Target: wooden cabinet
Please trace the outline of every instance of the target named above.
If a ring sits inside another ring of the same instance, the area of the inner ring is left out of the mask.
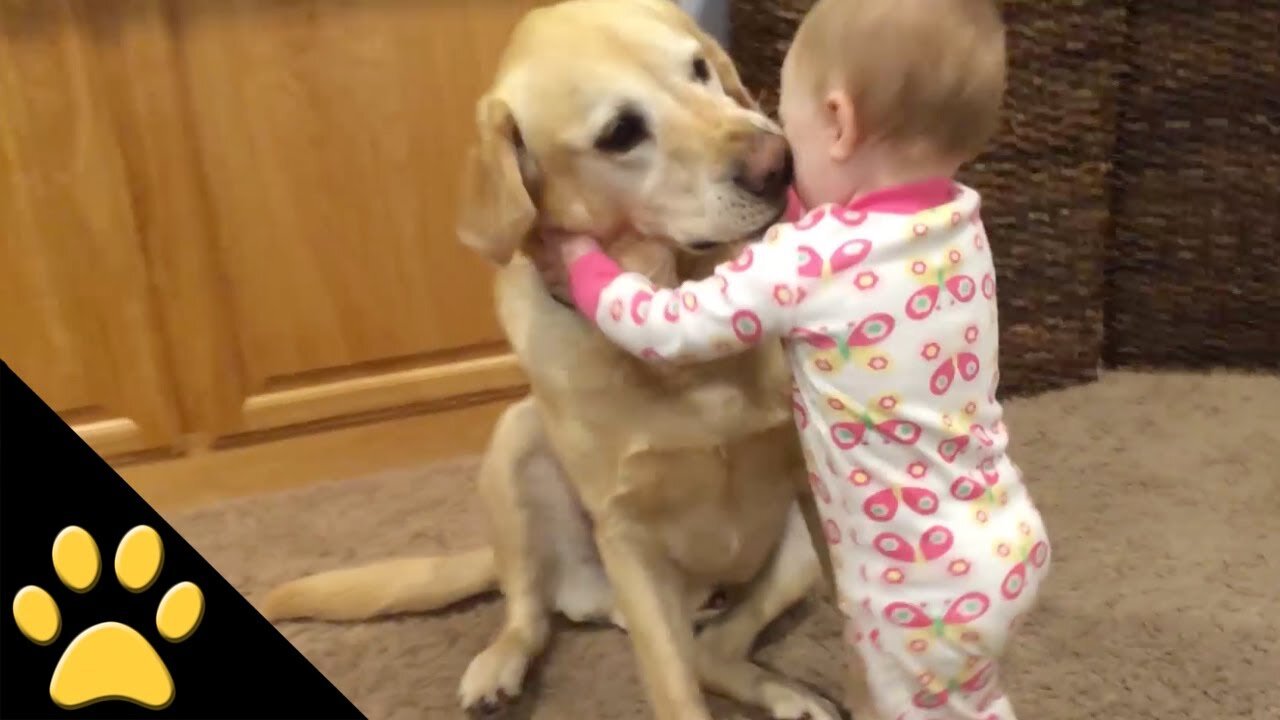
[[[489,80],[509,30],[522,13],[546,0],[361,0],[0,0],[0,355],[105,456],[153,449],[181,453],[262,431],[303,431],[318,422],[353,420],[397,409],[445,406],[517,388],[525,381],[503,343],[493,315],[490,270],[454,239],[455,186],[464,149],[471,139],[474,102]]]
[[[179,436],[176,395],[165,360],[166,338],[157,331],[157,298],[151,286],[127,172],[101,67],[96,62],[92,40],[70,2],[8,2],[0,3],[0,298],[0,355],[104,455],[173,444]]]

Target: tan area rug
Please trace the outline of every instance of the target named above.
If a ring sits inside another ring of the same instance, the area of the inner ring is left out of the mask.
[[[1096,384],[1007,403],[1016,459],[1026,472],[1054,540],[1055,562],[1043,602],[1009,660],[1008,685],[1022,720],[1277,720],[1280,716],[1280,377],[1115,374]],[[304,573],[400,553],[430,553],[472,547],[482,540],[469,460],[412,472],[339,483],[221,505],[173,518],[176,528],[251,600],[273,583]],[[466,665],[498,627],[502,602],[492,596],[449,612],[363,624],[287,623],[282,632],[371,718],[457,718],[454,691]],[[615,630],[562,626],[515,718],[648,719],[626,636]],[[839,688],[837,618],[829,608],[809,601],[778,622],[763,639],[760,660],[833,693]],[[738,710],[716,700],[721,718]]]

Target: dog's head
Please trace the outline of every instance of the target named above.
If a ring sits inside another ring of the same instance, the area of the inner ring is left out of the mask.
[[[604,242],[628,234],[664,239],[687,251],[704,251],[751,237],[777,219],[785,207],[785,193],[791,179],[791,156],[778,127],[763,114],[745,89],[729,56],[671,0],[569,0],[528,13],[514,30],[492,87],[476,104],[477,140],[469,152],[461,194],[458,234],[464,244],[499,264],[505,264],[539,226],[593,234]]]

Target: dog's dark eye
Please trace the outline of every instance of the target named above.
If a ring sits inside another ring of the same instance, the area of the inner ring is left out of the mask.
[[[612,153],[622,153],[631,150],[649,137],[649,132],[645,118],[633,109],[625,109],[617,115],[596,140],[595,147],[602,151]]]
[[[698,58],[693,61],[692,66],[692,74],[695,80],[701,83],[706,83],[710,81],[711,77],[710,69],[706,60],[702,58]]]

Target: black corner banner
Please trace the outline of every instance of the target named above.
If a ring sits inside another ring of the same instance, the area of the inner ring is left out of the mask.
[[[360,718],[364,716],[51,409],[4,364],[0,363],[0,610],[0,718]]]

